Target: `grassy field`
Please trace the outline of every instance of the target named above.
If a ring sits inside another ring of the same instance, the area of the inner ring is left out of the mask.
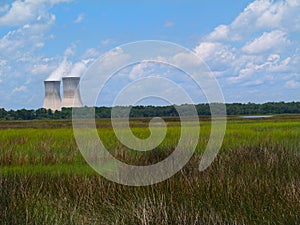
[[[201,118],[199,143],[196,152],[188,164],[172,178],[158,184],[144,187],[132,187],[116,184],[101,177],[88,166],[79,151],[74,140],[71,121],[22,121],[0,122],[0,224],[300,224],[300,115],[286,115],[263,119],[243,119],[236,117],[229,117],[223,145],[217,157],[210,167],[202,173],[198,171],[199,161],[207,143],[210,131],[210,122],[208,118]],[[108,150],[118,159],[135,165],[148,165],[162,160],[174,150],[180,135],[179,119],[167,118],[168,129],[166,138],[153,152],[139,153],[128,149],[118,142],[108,120],[97,120],[98,133]],[[131,122],[132,132],[143,139],[149,135],[148,119],[135,119]]]

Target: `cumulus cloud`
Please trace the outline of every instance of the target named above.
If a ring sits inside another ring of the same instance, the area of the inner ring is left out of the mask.
[[[1,8],[2,13],[4,13],[4,15],[0,17],[0,25],[5,26],[16,26],[25,24],[33,21],[46,14],[46,8],[54,6],[56,4],[64,2],[69,2],[72,0],[27,0],[23,1],[17,0],[10,5],[5,5],[5,6]]]
[[[142,77],[146,77],[153,74],[152,73],[155,71],[155,63],[147,61],[142,61],[144,62],[139,63],[135,65],[134,65],[129,74],[129,78],[132,80],[135,80]]]
[[[218,62],[213,64],[217,67],[216,63],[217,64],[222,67],[228,65],[235,60],[235,48],[219,42],[202,42],[194,49],[195,53],[201,58],[205,61],[209,61],[214,62],[212,61],[217,60],[217,61]]]
[[[248,43],[241,49],[250,54],[261,53],[269,51],[271,51],[274,53],[280,52],[283,48],[287,47],[291,42],[291,41],[287,39],[287,33],[280,30],[276,30],[269,32],[265,32],[259,37]]]
[[[33,21],[38,15],[41,10],[41,4],[37,3],[39,2],[29,1],[16,1],[14,2],[13,2],[10,8],[8,6],[6,13],[1,17],[0,18],[0,24],[3,26],[14,26],[23,24],[29,22]]]
[[[243,42],[246,40],[252,40],[255,34],[259,33],[268,32],[275,30],[290,31],[299,30],[300,14],[299,15],[300,4],[298,0],[280,0],[276,1],[266,0],[255,0],[246,7],[242,13],[235,18],[231,24],[225,25],[221,25],[215,28],[213,32],[212,32],[203,39],[206,41],[220,42],[229,41],[239,41]]]
[[[221,26],[216,27],[213,32],[208,35],[207,38],[208,40],[215,41],[219,41],[226,40],[230,37],[228,37],[229,33],[230,30],[228,26],[224,25],[219,25]]]
[[[10,31],[0,39],[0,54],[4,54],[8,57],[15,57],[16,55],[15,53],[23,49],[24,49],[27,53],[29,49],[33,50],[36,48],[41,48],[46,37],[45,37],[44,33],[55,23],[55,15],[46,15],[38,21],[32,24],[28,24],[21,27],[15,30]]]
[[[300,16],[298,12],[300,6],[299,1],[295,0],[281,0],[277,1],[267,0],[255,0],[254,2],[250,3],[238,17],[230,24],[224,27],[223,26],[223,30],[228,29],[229,34],[228,37],[232,40],[242,40],[252,34],[258,31],[269,31],[280,28],[291,30],[295,29],[298,27]]]
[[[221,25],[215,28],[211,33],[204,37],[200,43],[194,49],[195,53],[207,63],[215,74],[222,75],[229,84],[235,84],[240,83],[244,85],[259,85],[263,83],[274,81],[282,82],[281,79],[285,79],[283,75],[287,73],[300,74],[299,67],[295,67],[300,61],[299,39],[295,38],[300,30],[300,2],[296,0],[280,0],[276,1],[266,0],[256,0],[245,8],[243,12],[234,19],[233,22],[227,25]],[[293,84],[290,81],[289,85]]]

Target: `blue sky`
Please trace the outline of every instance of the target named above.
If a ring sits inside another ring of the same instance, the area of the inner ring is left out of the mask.
[[[51,75],[70,74],[82,75],[89,65],[105,52],[125,43],[143,40],[160,40],[173,42],[190,49],[205,61],[220,84],[226,102],[300,101],[300,0],[279,0],[275,1],[265,0],[248,1],[240,0],[229,1],[221,0],[209,0],[198,1],[194,0],[138,1],[132,0],[128,1],[64,0],[5,0],[0,2],[0,106],[7,109],[38,108],[42,107],[44,92],[43,81]],[[132,76],[134,71],[142,72],[133,67],[127,76]],[[197,92],[190,88],[190,96],[197,96]],[[150,70],[144,68],[145,73]],[[110,96],[109,90],[106,97]]]

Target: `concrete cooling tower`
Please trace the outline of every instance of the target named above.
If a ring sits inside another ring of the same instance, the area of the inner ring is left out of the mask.
[[[80,77],[64,77],[62,78],[63,84],[63,95],[62,102],[61,106],[64,107],[68,108],[69,107],[81,107],[83,106],[79,91],[79,85]]]
[[[44,81],[45,89],[45,96],[43,106],[43,108],[50,109],[54,111],[57,110],[61,110],[61,106],[60,87],[60,81]]]

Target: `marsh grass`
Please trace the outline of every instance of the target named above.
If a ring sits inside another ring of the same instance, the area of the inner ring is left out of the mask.
[[[85,162],[77,148],[72,133],[72,129],[67,127],[41,128],[21,128],[0,130],[0,191],[0,224],[300,224],[300,152],[299,148],[300,128],[300,117],[291,119],[287,118],[260,120],[250,120],[230,119],[221,151],[210,167],[201,173],[197,170],[201,155],[208,140],[210,127],[209,120],[201,123],[201,134],[195,155],[185,167],[173,177],[161,183],[144,187],[128,187],[108,181],[96,174]],[[126,148],[116,140],[109,123],[100,120],[99,125],[99,135],[113,155],[121,160],[138,164],[150,164],[165,157],[173,151],[180,134],[177,121],[170,121],[166,140],[155,151],[140,154]],[[147,122],[136,121],[137,126],[132,125],[132,130],[142,137],[147,135]]]

